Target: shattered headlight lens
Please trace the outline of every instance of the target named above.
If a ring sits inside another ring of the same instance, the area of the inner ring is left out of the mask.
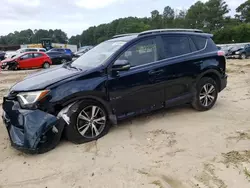
[[[49,90],[41,90],[43,91],[27,92],[22,92],[17,95],[18,99],[19,102],[22,107],[24,107],[28,105],[31,105],[45,97],[49,92]]]

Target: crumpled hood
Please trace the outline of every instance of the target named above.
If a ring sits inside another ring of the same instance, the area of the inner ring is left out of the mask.
[[[40,71],[31,75],[26,77],[23,81],[19,82],[12,87],[10,91],[23,91],[38,90],[46,88],[46,87],[55,83],[76,75],[81,74],[87,70],[79,70],[71,68],[66,68],[62,66],[56,66],[58,67],[48,69],[43,71]]]
[[[15,58],[8,58],[6,59],[1,61],[2,63],[6,63],[11,62],[15,60]]]

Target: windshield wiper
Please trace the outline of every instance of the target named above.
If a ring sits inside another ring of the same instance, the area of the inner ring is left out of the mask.
[[[73,66],[72,66],[71,62],[69,63],[67,63],[62,66],[65,68],[70,69],[74,69],[80,71],[83,69]]]

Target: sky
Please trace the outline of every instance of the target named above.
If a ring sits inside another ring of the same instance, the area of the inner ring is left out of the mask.
[[[108,23],[115,19],[124,17],[133,16],[141,17],[150,16],[150,12],[155,9],[162,12],[165,6],[169,6],[175,9],[187,9],[197,1],[193,0],[177,0],[173,1],[167,0],[69,0],[1,0],[0,13],[1,11],[0,22],[0,35],[6,35],[12,32],[27,29],[61,29],[67,33],[68,37],[71,37],[72,35],[81,34],[83,30],[87,29],[88,27],[104,23]],[[246,0],[225,0],[228,4],[231,10],[230,14],[234,15],[236,8]]]

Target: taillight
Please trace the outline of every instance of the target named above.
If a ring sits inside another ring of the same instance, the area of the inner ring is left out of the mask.
[[[218,51],[217,54],[219,56],[225,56],[225,52],[223,51]]]

